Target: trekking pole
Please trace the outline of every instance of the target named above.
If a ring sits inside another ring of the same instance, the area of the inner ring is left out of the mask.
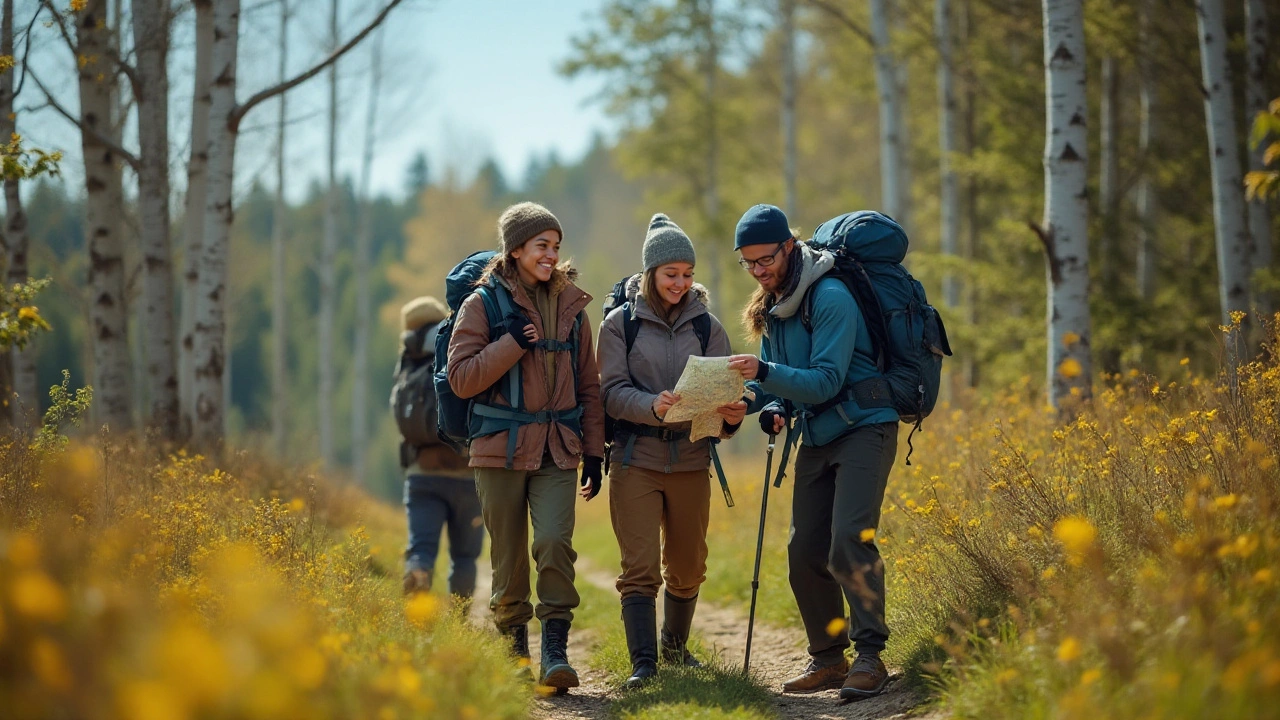
[[[751,648],[758,589],[768,499],[772,468],[773,455],[775,444],[775,436],[770,434],[767,449],[767,458],[766,471],[763,486],[763,494],[759,528],[753,575],[751,584],[752,592],[746,643],[744,666],[744,674],[749,674]]]

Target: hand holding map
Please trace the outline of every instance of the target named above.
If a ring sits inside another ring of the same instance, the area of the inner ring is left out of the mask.
[[[692,421],[690,440],[695,441],[705,437],[719,437],[723,420],[716,411],[720,406],[741,400],[744,396],[754,399],[754,394],[746,391],[742,375],[736,370],[730,369],[727,357],[707,357],[691,356],[674,390],[680,400],[667,411],[665,421],[669,423]]]

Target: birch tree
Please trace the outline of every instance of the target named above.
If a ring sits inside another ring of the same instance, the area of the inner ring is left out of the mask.
[[[1227,38],[1221,0],[1197,0],[1196,4],[1207,131],[1209,146],[1218,268],[1220,311],[1223,326],[1231,326],[1233,312],[1247,313],[1249,301],[1249,265],[1252,254],[1246,225],[1242,179],[1239,159],[1231,80],[1226,53]],[[1233,368],[1240,362],[1244,332],[1232,332],[1227,339],[1227,366]]]
[[[328,184],[324,207],[322,243],[318,266],[319,298],[317,337],[319,437],[320,453],[323,467],[328,470],[333,468],[335,461],[333,426],[334,362],[333,358],[336,305],[336,256],[338,248],[338,213],[339,191],[336,168],[338,136],[338,87],[337,62],[328,67],[329,97],[327,132],[327,170]],[[338,32],[339,0],[330,0],[330,34],[331,48],[336,49],[339,41]]]
[[[382,50],[383,32],[380,28],[371,45],[371,76],[360,177],[360,191],[361,203],[354,259],[354,271],[356,287],[356,315],[353,354],[352,411],[352,472],[357,481],[363,484],[368,440],[368,401],[370,328],[374,323],[370,282],[370,250],[373,228],[373,201],[371,183],[371,171],[375,153],[376,125],[383,72]]]
[[[939,116],[940,230],[940,248],[944,255],[954,257],[958,256],[960,225],[958,179],[951,161],[955,152],[956,100],[954,89],[950,0],[935,0],[934,15],[935,43],[939,53],[937,73]],[[949,271],[943,279],[944,302],[950,308],[958,308],[960,303],[960,289],[958,279]]]
[[[142,252],[143,306],[140,320],[144,330],[146,377],[149,402],[147,425],[171,439],[176,439],[179,428],[179,399],[174,337],[172,256],[170,241],[168,109],[169,91],[167,63],[170,40],[170,10],[168,0],[134,0],[132,16],[136,58],[135,89],[139,143],[138,194]]]
[[[707,225],[713,237],[720,237],[720,206],[719,183],[720,140],[718,114],[717,77],[719,70],[719,44],[717,36],[715,0],[703,0],[699,4],[699,15],[697,21],[702,31],[703,52],[702,57],[702,69],[704,77],[704,128],[706,140],[706,160],[705,197]],[[708,287],[710,294],[709,305],[713,305],[721,295],[721,267],[719,243],[712,242],[704,245],[704,251],[709,257]]]
[[[6,282],[10,286],[28,281],[28,255],[29,247],[28,224],[19,189],[19,177],[6,175],[3,180],[6,214],[4,232],[0,239],[0,248],[5,252],[0,261],[6,263]],[[35,352],[29,344],[26,348],[12,348],[0,358],[10,363],[7,374],[9,388],[0,383],[0,389],[8,390],[17,397],[16,404],[8,394],[2,399],[8,404],[10,419],[17,428],[29,427],[39,413],[39,397],[36,377]],[[0,73],[0,137],[6,141],[16,133],[15,84],[15,73],[12,69]],[[14,44],[13,0],[3,0],[0,16],[0,56],[15,57]]]
[[[236,73],[240,7],[239,0],[221,0],[215,5],[213,19],[215,32],[212,53],[212,85],[210,95],[210,125],[207,199],[205,207],[205,224],[199,257],[194,328],[195,365],[194,369],[195,409],[192,438],[198,445],[215,446],[222,442],[225,407],[223,401],[223,368],[226,354],[225,350],[227,261],[230,233],[233,217],[234,155],[239,126],[245,115],[256,106],[316,76],[365,38],[402,0],[389,0],[369,24],[320,63],[286,81],[260,91],[241,103],[236,102]]]
[[[1142,0],[1139,19],[1139,36],[1140,50],[1138,60],[1139,90],[1139,104],[1140,110],[1138,147],[1141,160],[1141,171],[1137,181],[1136,202],[1138,216],[1137,287],[1139,296],[1148,303],[1154,298],[1155,271],[1154,234],[1155,222],[1155,192],[1152,181],[1154,157],[1154,109],[1155,83],[1150,56],[1151,52],[1151,15],[1153,0]]]
[[[278,95],[278,106],[276,136],[276,182],[271,241],[271,302],[272,310],[271,399],[272,447],[277,458],[284,458],[286,451],[288,402],[286,266],[286,224],[285,177],[287,93]],[[288,0],[280,0],[280,12],[278,82],[283,83],[287,79],[288,33],[290,10]]]
[[[1245,114],[1248,128],[1258,114],[1267,112],[1268,102],[1267,82],[1268,52],[1268,20],[1266,3],[1261,0],[1245,0],[1246,23],[1247,61]],[[1265,269],[1270,267],[1273,255],[1271,227],[1271,219],[1265,199],[1260,197],[1247,204],[1249,232],[1253,246],[1251,268],[1256,269]],[[1249,170],[1262,171],[1266,169],[1264,158],[1267,142],[1260,142],[1249,152]],[[1268,292],[1257,292],[1254,299],[1255,308],[1265,317],[1269,318],[1273,310],[1272,298]]]
[[[207,197],[207,176],[210,112],[212,81],[212,54],[214,38],[213,0],[193,0],[195,23],[195,58],[191,129],[183,223],[183,261],[179,356],[179,384],[182,434],[186,436],[192,432],[195,412],[195,312],[198,291],[199,262],[205,225],[205,204]]]
[[[795,16],[796,4],[795,0],[780,0],[779,12],[781,21],[782,39],[782,113],[781,118],[784,147],[784,165],[785,211],[789,218],[798,218],[796,179],[797,167],[796,122],[797,70]]]
[[[106,424],[117,434],[132,427],[132,383],[127,327],[124,254],[120,210],[123,206],[123,192],[119,164],[122,160],[111,141],[116,89],[115,71],[110,60],[114,55],[111,29],[107,22],[107,3],[103,0],[87,0],[74,25],[80,104],[81,147],[85,170],[85,229],[90,260],[88,282],[90,289],[89,317],[93,360],[92,384],[95,389],[94,415],[96,424]]]
[[[899,74],[893,53],[890,33],[889,0],[870,0],[871,26],[874,48],[876,85],[879,99],[881,184],[882,192],[881,205],[884,212],[896,219],[903,215],[906,209],[901,171],[905,154],[900,133],[902,116],[900,109]]]
[[[1043,0],[1044,60],[1046,83],[1045,208],[1042,226],[1036,228],[1045,248],[1048,280],[1048,391],[1050,404],[1062,410],[1064,401],[1075,394],[1082,398],[1091,397],[1091,335],[1089,305],[1087,166],[1087,115],[1085,38],[1083,24],[1083,0]]]

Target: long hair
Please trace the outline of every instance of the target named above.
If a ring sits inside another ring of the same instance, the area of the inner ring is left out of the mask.
[[[510,285],[514,286],[518,281],[518,273],[517,260],[508,253],[502,252],[494,256],[488,263],[476,284],[478,286],[487,284],[492,277],[501,277]],[[572,264],[572,258],[567,258],[558,264],[549,282],[551,287],[553,297],[569,283],[577,280],[578,273]]]
[[[677,318],[681,310],[687,303],[688,299],[693,291],[692,287],[682,297],[680,302],[673,306],[669,306],[659,296],[656,285],[656,273],[658,266],[647,270],[642,273],[639,288],[639,296],[645,298],[646,302],[651,310],[669,324]]]

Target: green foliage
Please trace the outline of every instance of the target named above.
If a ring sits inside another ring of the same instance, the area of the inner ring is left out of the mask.
[[[41,316],[37,307],[31,303],[37,295],[49,286],[51,280],[41,279],[22,284],[16,284],[9,288],[0,287],[0,351],[16,348],[23,349],[36,332],[52,330],[50,324]]]
[[[73,394],[69,389],[70,373],[64,369],[62,383],[52,387],[49,392],[51,404],[44,414],[41,424],[32,443],[33,448],[37,450],[51,450],[66,447],[70,439],[61,433],[67,425],[79,426],[88,410],[92,400],[92,388],[87,386],[76,389]]]
[[[22,147],[22,136],[14,133],[6,145],[0,140],[0,179],[9,180],[32,179],[43,175],[56,176],[60,174],[58,163],[62,160],[62,154],[56,151],[51,153],[37,148]]]
[[[1250,135],[1250,145],[1255,148],[1260,147],[1272,137],[1272,141],[1266,146],[1263,157],[1263,163],[1269,167],[1280,161],[1280,97],[1271,102],[1267,112],[1261,112],[1255,117]],[[1258,199],[1267,200],[1280,194],[1280,171],[1274,170],[1252,171],[1246,174],[1245,184],[1248,200]]]

